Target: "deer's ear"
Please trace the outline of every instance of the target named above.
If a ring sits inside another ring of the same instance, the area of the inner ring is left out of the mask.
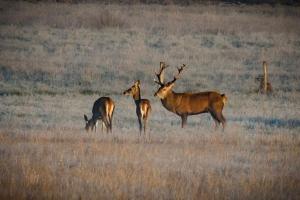
[[[137,80],[135,83],[136,86],[140,86],[140,80]]]
[[[85,121],[88,121],[88,119],[86,115],[84,113],[84,117]]]

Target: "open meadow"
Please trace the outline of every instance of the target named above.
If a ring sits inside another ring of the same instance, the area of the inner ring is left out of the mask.
[[[128,5],[89,3],[70,4],[58,3],[35,3],[0,1],[0,199],[256,199],[300,199],[300,8],[288,6],[208,4],[184,6],[174,5]],[[166,79],[171,80],[176,72],[176,68],[183,64],[188,65],[174,88],[175,92],[215,90],[226,94],[229,100],[223,112],[227,120],[227,126],[224,132],[220,129],[215,130],[213,120],[209,114],[189,116],[186,128],[182,129],[180,118],[163,107],[159,99],[153,96],[158,87],[153,80],[161,60],[171,65],[166,71]],[[113,134],[107,134],[100,129],[95,132],[85,132],[84,113],[91,117],[92,103],[101,96],[110,96],[116,103],[113,121]],[[139,137],[135,105],[131,97],[122,95],[123,91],[131,86],[138,78],[141,82],[142,97],[150,99],[152,107],[147,135]],[[265,59],[269,65],[269,78],[274,90],[270,96],[257,93],[259,83],[255,81],[257,76],[262,74],[262,63]]]

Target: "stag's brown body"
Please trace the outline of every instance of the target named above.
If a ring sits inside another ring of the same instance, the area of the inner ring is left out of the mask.
[[[179,115],[185,115],[183,114],[193,115],[210,112],[210,111],[221,112],[223,108],[225,100],[224,97],[226,95],[220,95],[219,93],[212,91],[203,92],[197,93],[177,93],[172,91],[172,92],[169,96],[164,99],[161,100],[161,101],[163,105],[166,109]]]
[[[217,127],[221,122],[224,130],[226,121],[224,115],[223,117],[222,111],[224,106],[227,101],[227,97],[223,94],[213,91],[202,92],[196,93],[177,93],[172,90],[174,85],[185,65],[178,69],[178,74],[174,78],[174,80],[167,83],[163,83],[163,72],[166,67],[164,63],[161,63],[160,72],[156,74],[158,78],[157,83],[161,85],[161,86],[155,94],[154,96],[156,96],[160,98],[163,106],[168,110],[180,116],[182,120],[182,127],[184,127],[187,121],[187,117],[190,115],[194,115],[204,113],[210,113],[214,120]]]

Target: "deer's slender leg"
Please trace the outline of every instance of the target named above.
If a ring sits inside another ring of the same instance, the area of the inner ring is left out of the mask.
[[[97,124],[98,126],[98,121],[97,119],[94,126],[95,132],[96,134]]]
[[[142,124],[141,117],[138,117],[139,128],[139,132],[141,136],[142,128]]]
[[[109,125],[108,127],[108,122],[105,116],[103,119],[102,119],[106,128],[106,132],[108,133],[108,129]]]
[[[147,122],[147,118],[145,116],[143,120],[144,122],[144,134],[146,134],[146,130]]]
[[[112,132],[112,119],[114,111],[114,107],[109,117],[110,128],[111,134]]]

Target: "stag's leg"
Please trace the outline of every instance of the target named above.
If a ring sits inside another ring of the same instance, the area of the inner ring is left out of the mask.
[[[183,129],[185,125],[186,125],[187,121],[187,115],[185,114],[183,115],[181,115],[182,122],[181,126],[182,126]]]
[[[217,112],[216,114],[218,121],[222,124],[223,130],[224,132],[226,120],[225,119],[221,112]]]
[[[213,119],[215,123],[215,130],[217,130],[219,126],[219,121],[214,118]]]
[[[210,113],[215,123],[215,131],[217,129],[220,123],[220,121],[218,117],[217,118],[217,113],[214,111],[212,110],[208,113]]]
[[[222,113],[220,113],[220,116],[222,120],[221,121],[223,129],[223,131],[224,131],[226,124],[226,120]]]

